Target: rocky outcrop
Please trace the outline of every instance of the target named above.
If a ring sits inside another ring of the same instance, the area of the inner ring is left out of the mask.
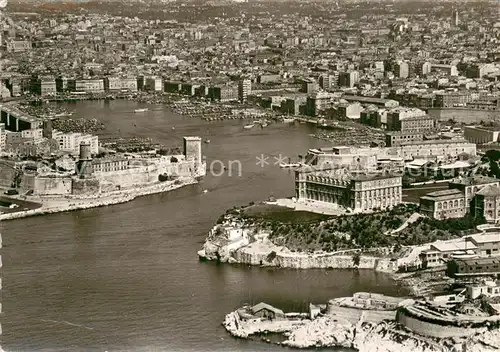
[[[228,332],[233,336],[241,338],[248,338],[252,335],[263,333],[285,333],[294,329],[310,321],[305,319],[296,319],[292,320],[284,319],[269,320],[253,319],[246,320],[240,319],[238,311],[227,314],[222,325],[223,325]]]
[[[467,351],[487,352],[500,351],[500,330],[490,330],[492,331],[487,331],[481,334],[471,337],[465,344]]]
[[[326,316],[315,319],[309,323],[297,328],[290,333],[287,340],[281,343],[284,345],[297,348],[324,347],[328,347],[333,346],[351,348],[354,340],[355,327],[346,321],[340,321],[331,316]]]
[[[381,323],[376,325],[370,324],[364,324],[356,329],[356,334],[352,347],[361,352],[399,352],[403,351],[422,352],[443,352],[443,346],[433,341],[424,339],[397,329],[393,325],[385,323]]]

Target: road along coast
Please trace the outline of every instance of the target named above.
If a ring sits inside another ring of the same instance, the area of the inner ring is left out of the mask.
[[[131,201],[137,197],[147,195],[166,192],[185,186],[197,183],[196,178],[187,177],[174,181],[169,181],[117,191],[110,192],[103,194],[83,196],[49,197],[50,196],[38,197],[29,196],[22,199],[32,202],[40,203],[43,205],[39,208],[23,211],[0,214],[0,221],[16,219],[33,216],[62,212],[92,208],[123,203]]]

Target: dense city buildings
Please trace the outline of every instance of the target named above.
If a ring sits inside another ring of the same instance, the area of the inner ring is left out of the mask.
[[[385,342],[394,344],[386,350],[459,350],[500,349],[500,285],[489,276],[500,274],[500,123],[500,26],[497,1],[326,1],[278,0],[22,1],[8,3],[0,0],[0,101],[0,220],[122,203],[144,196],[198,183],[207,172],[213,173],[209,181],[169,196],[150,197],[126,206],[59,217],[48,225],[33,219],[34,234],[23,226],[8,239],[14,271],[6,271],[12,285],[8,301],[19,300],[5,317],[12,327],[22,317],[41,310],[26,300],[66,299],[74,296],[75,279],[81,281],[95,297],[62,317],[42,316],[44,330],[29,318],[9,335],[10,350],[20,350],[30,333],[48,349],[65,350],[61,342],[84,351],[93,342],[95,348],[108,348],[87,333],[97,329],[133,345],[128,350],[144,349],[151,340],[130,340],[130,322],[112,318],[128,307],[127,292],[133,292],[142,312],[159,312],[157,324],[166,330],[153,345],[179,350],[203,346],[205,350],[238,349],[227,338],[213,339],[213,316],[221,316],[210,295],[196,291],[198,282],[218,282],[198,277],[214,271],[200,263],[182,259],[211,221],[216,221],[198,258],[251,265],[299,268],[371,269],[399,276],[412,292],[412,299],[363,292],[322,305],[309,302],[309,314],[289,314],[268,304],[255,302],[227,316],[223,326],[236,336],[247,337],[257,332],[286,332],[279,344],[297,347],[344,347],[384,351]],[[319,280],[304,281],[303,286],[348,281],[341,271],[330,271]],[[110,294],[101,289],[103,277],[126,295],[93,309]],[[56,279],[36,281],[41,290],[24,286],[39,270]],[[239,290],[225,296],[239,302],[248,299],[243,278]],[[380,274],[373,280],[359,280],[368,292],[383,279]],[[186,288],[185,276],[168,270],[178,270],[180,262],[194,284]],[[286,198],[274,198],[291,190],[286,178],[293,174],[294,192]],[[252,286],[252,297],[269,294],[268,279],[262,292]],[[190,322],[181,320],[201,312],[210,318]],[[55,338],[61,325],[74,330],[63,338]],[[123,263],[128,264],[127,278],[116,276]],[[217,207],[233,208],[216,220]],[[201,148],[208,146],[209,169]],[[33,260],[34,253],[43,253],[47,260]],[[182,343],[164,338],[178,333]],[[63,261],[56,243],[65,244]],[[152,314],[148,331],[157,331]],[[199,341],[185,336],[197,330]],[[446,291],[446,296],[430,295],[434,291]],[[145,327],[134,325],[139,337]],[[151,287],[159,299],[150,300]],[[188,311],[172,315],[180,306]]]

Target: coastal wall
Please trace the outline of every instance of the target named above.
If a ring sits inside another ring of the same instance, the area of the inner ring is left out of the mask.
[[[140,166],[129,169],[110,172],[96,172],[95,175],[102,183],[106,185],[102,190],[115,189],[113,186],[119,186],[122,188],[128,188],[158,182],[160,174],[166,174],[179,177],[188,177],[193,176],[193,161],[180,161],[176,163],[159,162],[152,165],[148,165]]]
[[[15,163],[10,161],[4,160],[0,160],[0,187],[11,187],[13,181],[15,176]]]
[[[250,246],[241,248],[231,253],[234,262],[252,265],[259,265],[272,266],[284,268],[306,269],[311,268],[340,269],[371,269],[384,272],[391,272],[397,270],[397,263],[390,260],[391,259],[366,256],[360,256],[359,265],[356,265],[352,256],[341,256],[333,254],[310,254],[275,251],[271,246],[268,251],[254,251]],[[270,255],[273,251],[276,255]]]
[[[430,336],[440,338],[461,337],[474,335],[474,334],[483,332],[487,329],[485,327],[473,328],[454,326],[442,324],[433,323],[421,320],[416,317],[409,314],[404,310],[398,310],[396,317],[397,322],[405,326],[409,329],[418,334],[424,336]]]
[[[104,183],[112,184],[121,186],[122,188],[126,188],[133,187],[137,185],[142,185],[157,182],[159,173],[156,166],[144,166],[131,169],[115,171],[111,172],[103,172],[95,173],[95,176]]]
[[[36,177],[34,174],[24,173],[21,178],[21,181],[20,188],[24,191],[34,190],[35,188],[35,183]]]
[[[79,197],[71,195],[63,198],[56,196],[43,197],[34,199],[27,200],[43,203],[43,199],[52,200],[56,200],[59,204],[51,206],[46,204],[40,208],[26,211],[21,211],[10,213],[0,214],[0,221],[17,219],[27,217],[54,213],[85,209],[124,203],[132,200],[139,196],[152,194],[170,191],[184,186],[196,183],[196,180],[192,178],[184,178],[181,183],[167,182],[150,185],[126,191],[118,191],[103,195],[88,195]]]
[[[88,194],[90,195],[95,194],[99,194],[100,192],[100,183],[98,179],[83,179],[73,178],[72,180],[71,187],[71,191],[73,195],[83,195]]]
[[[71,194],[72,190],[72,181],[71,177],[50,177],[38,176],[34,178],[34,185],[33,190],[35,195],[67,195]]]

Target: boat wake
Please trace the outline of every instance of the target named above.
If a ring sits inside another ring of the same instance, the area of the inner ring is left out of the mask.
[[[60,324],[72,326],[81,328],[89,330],[94,330],[94,328],[89,327],[82,325],[73,323],[66,321],[61,321],[46,319],[39,319],[44,322],[48,322],[56,324]]]

